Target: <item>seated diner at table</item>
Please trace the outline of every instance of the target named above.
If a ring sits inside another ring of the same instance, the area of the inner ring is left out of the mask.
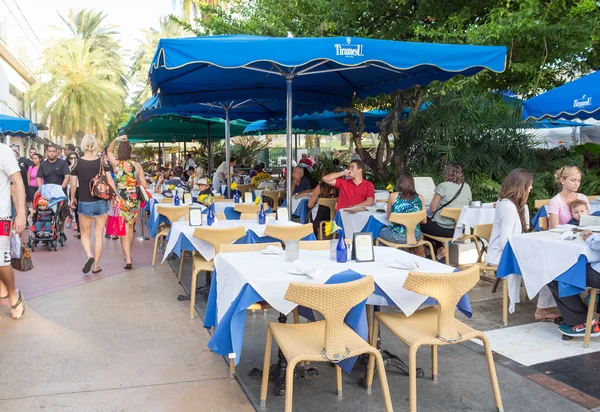
[[[398,191],[390,193],[387,205],[387,214],[388,218],[393,213],[414,213],[422,210],[425,202],[423,197],[416,192],[414,178],[409,172],[401,172],[398,176],[395,187]],[[390,225],[381,229],[379,236],[384,240],[393,243],[406,244],[407,240],[406,231],[406,226],[394,223],[390,223]],[[415,236],[418,241],[422,238],[420,224],[415,227]],[[428,220],[425,218],[422,223],[424,223]]]
[[[589,207],[586,202],[580,199],[577,199],[571,203],[570,212],[571,210],[572,219],[567,223],[572,225],[579,226],[582,216],[589,215]]]
[[[339,189],[339,195],[336,210],[358,206],[372,206],[374,203],[375,193],[373,183],[365,180],[363,176],[365,168],[365,164],[359,160],[352,160],[347,170],[331,173],[323,177],[324,182]]]
[[[557,280],[551,282],[548,286],[553,295],[565,324],[558,327],[560,331],[565,335],[575,337],[580,336],[584,336],[586,325],[588,307],[582,300],[579,294],[563,297],[559,296],[559,286]],[[586,287],[600,288],[600,262],[591,262],[586,265]],[[600,234],[594,234],[591,230],[583,230],[580,236],[592,250],[600,251]],[[600,327],[597,321],[593,320],[591,332],[592,337],[600,336]]]
[[[445,181],[439,184],[434,190],[434,195],[430,204],[430,211],[428,217],[427,222],[421,226],[422,232],[433,236],[452,238],[454,235],[454,231],[456,223],[451,219],[441,216],[441,210],[446,207],[453,208],[461,208],[469,205],[472,199],[472,193],[469,184],[465,182],[462,167],[457,163],[448,163],[444,169],[444,175]],[[436,257],[438,260],[444,258],[447,253],[441,243],[431,240],[437,250]]]
[[[533,173],[526,169],[519,168],[511,171],[503,183],[498,194],[498,200],[496,204],[494,221],[488,249],[487,260],[487,265],[498,266],[500,262],[504,249],[510,237],[514,235],[518,235],[526,232],[528,228],[529,214],[526,204],[533,184]],[[537,306],[534,316],[536,321],[552,321],[560,315],[552,310],[556,305],[548,287],[544,286],[539,292]],[[518,303],[518,298],[520,293],[521,277],[514,275],[507,276],[509,296],[515,297],[516,301],[511,302],[509,311],[514,313],[514,303]]]
[[[323,181],[323,177],[331,173],[333,171],[327,167],[322,169],[320,182],[314,189],[308,202],[309,209],[313,209],[317,205],[320,198],[337,198],[339,193],[338,189],[329,185]],[[323,221],[330,221],[330,211],[328,207],[319,205],[316,213],[313,217],[313,228],[316,235],[318,235],[320,224]]]
[[[199,178],[201,179],[198,179],[196,184],[197,184],[199,192],[198,194],[199,196],[204,195],[212,195],[213,193],[208,182],[208,179],[204,178]]]
[[[578,199],[582,200],[586,205],[589,211],[589,202],[586,195],[577,192],[581,184],[582,172],[577,166],[566,166],[557,170],[554,176],[556,182],[562,186],[562,191],[552,198],[546,208],[548,215],[548,221],[550,229],[554,228],[559,225],[567,224],[573,217],[571,213],[571,204]]]
[[[309,178],[305,176],[305,169],[300,166],[296,166],[293,171],[292,180],[292,194],[295,196],[301,196],[307,194],[311,192],[311,187]]]
[[[173,197],[173,190],[177,189],[181,189],[188,194],[190,191],[189,187],[184,181],[183,183],[182,177],[184,172],[182,166],[176,166],[173,170],[173,179],[165,180],[159,176],[159,179],[155,189],[155,193],[160,193],[166,197]]]

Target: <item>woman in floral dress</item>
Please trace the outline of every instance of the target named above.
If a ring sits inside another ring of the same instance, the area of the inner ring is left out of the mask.
[[[122,248],[126,262],[125,269],[132,269],[132,259],[131,255],[134,236],[134,226],[139,212],[140,200],[137,187],[141,185],[144,189],[147,185],[142,167],[139,163],[131,159],[132,146],[128,141],[127,136],[119,136],[110,144],[107,150],[107,155],[115,173],[115,182],[117,190],[117,196],[115,202],[117,202],[121,215],[125,218],[126,226],[126,235],[120,238]],[[117,156],[114,155],[114,146],[118,142]]]

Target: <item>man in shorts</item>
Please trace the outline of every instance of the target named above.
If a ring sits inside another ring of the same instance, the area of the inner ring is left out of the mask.
[[[25,303],[21,292],[15,288],[14,272],[11,265],[10,246],[11,218],[11,197],[14,205],[16,215],[13,228],[18,234],[22,233],[26,225],[25,186],[20,173],[20,169],[13,151],[6,144],[0,144],[0,193],[11,193],[12,196],[0,196],[0,284],[0,298],[8,298],[12,317],[17,320],[22,316],[25,310]]]

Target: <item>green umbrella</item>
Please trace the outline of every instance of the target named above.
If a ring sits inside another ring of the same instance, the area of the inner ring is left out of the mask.
[[[150,117],[138,122],[133,118],[121,127],[120,132],[127,135],[130,143],[157,142],[167,143],[172,142],[190,142],[196,140],[203,140],[207,139],[209,132],[211,140],[225,139],[225,120],[218,118],[206,118],[198,116],[186,116],[165,114]],[[234,136],[242,135],[249,122],[242,120],[235,120],[230,122],[231,126],[231,135]]]

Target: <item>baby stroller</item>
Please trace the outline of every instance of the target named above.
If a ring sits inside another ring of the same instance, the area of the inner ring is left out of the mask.
[[[52,230],[49,237],[38,237],[33,221],[29,229],[28,247],[34,252],[39,243],[46,245],[50,251],[53,249],[57,251],[59,243],[63,247],[66,240],[66,236],[63,231],[65,218],[67,213],[66,206],[67,198],[60,185],[48,184],[43,186],[34,194],[33,205],[33,211],[37,210],[39,200],[42,196],[48,199],[48,208],[54,212],[54,217],[52,221]]]

